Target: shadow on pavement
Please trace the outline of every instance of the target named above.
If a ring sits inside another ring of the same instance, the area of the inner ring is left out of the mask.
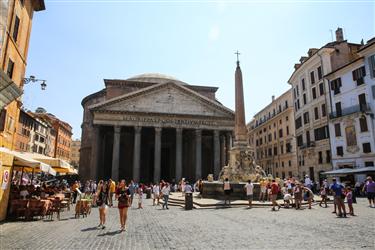
[[[91,231],[98,230],[98,228],[96,227],[88,227],[90,228],[81,229],[82,232]]]
[[[119,230],[115,230],[117,231],[102,233],[104,234],[102,234],[97,235],[101,237],[104,236],[113,236],[117,234],[119,234],[123,231]]]

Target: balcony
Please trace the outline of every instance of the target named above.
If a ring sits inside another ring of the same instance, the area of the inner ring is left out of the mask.
[[[271,113],[270,115],[266,115],[266,116],[259,119],[259,121],[257,121],[255,125],[251,126],[251,129],[254,129],[258,127],[267,122],[278,115],[286,110],[291,106],[288,105],[283,105],[281,111],[279,108],[276,112],[275,110],[275,113]]]
[[[332,112],[329,114],[330,119],[334,119],[340,117],[352,114],[359,112],[371,112],[371,109],[369,104],[368,103],[366,104],[359,105],[355,105],[342,109],[341,112],[336,112],[338,111]]]
[[[315,147],[315,141],[310,141],[310,142],[302,144],[302,145],[298,147],[301,149],[313,147]]]

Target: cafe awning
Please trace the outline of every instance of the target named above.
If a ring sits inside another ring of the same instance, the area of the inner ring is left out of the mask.
[[[16,170],[23,170],[26,172],[32,172],[32,171],[36,172],[40,172],[40,171],[48,173],[52,175],[56,175],[56,171],[49,165],[47,164],[29,157],[23,153],[10,150],[9,149],[4,147],[0,147],[0,152],[13,155],[13,166],[14,166]]]
[[[335,175],[337,176],[342,175],[357,174],[374,173],[375,173],[375,167],[364,167],[360,168],[346,168],[338,169],[330,171],[325,172],[322,174],[329,175]]]
[[[23,94],[21,93],[23,93],[22,89],[17,86],[8,76],[3,70],[0,70],[0,110]]]
[[[49,165],[57,172],[61,174],[76,174],[78,173],[76,169],[74,169],[74,167],[67,162],[61,159],[57,158],[55,158],[39,154],[31,153],[23,153],[25,154],[29,157],[38,161],[44,162],[45,163]]]

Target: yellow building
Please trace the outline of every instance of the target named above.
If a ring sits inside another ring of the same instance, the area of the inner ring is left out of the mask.
[[[71,162],[70,162],[74,167],[78,168],[79,164],[80,154],[81,140],[79,139],[75,139],[77,140],[73,140],[71,144],[71,155],[70,153]]]
[[[10,0],[6,1],[0,1],[0,92],[0,147],[11,149],[15,149],[15,139],[21,104],[20,98],[23,88],[23,80],[25,76],[27,61],[27,56],[33,16],[34,11],[40,11],[45,10],[45,5],[43,0]],[[4,154],[0,154],[0,176],[1,186],[3,183],[3,176],[8,172],[11,177],[12,169],[12,159]],[[8,184],[5,189],[1,188],[0,195],[0,220],[5,219],[8,201],[10,185]]]
[[[273,95],[272,102],[256,114],[251,122],[247,125],[248,131],[249,144],[253,150],[256,163],[262,167],[267,173],[279,178],[297,177],[298,175],[297,157],[296,150],[296,140],[294,132],[294,115],[292,103],[292,97],[291,90],[288,90],[279,97],[275,99]]]

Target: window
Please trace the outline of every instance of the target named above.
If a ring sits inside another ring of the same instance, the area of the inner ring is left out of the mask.
[[[297,136],[297,146],[302,146],[303,144],[303,139],[302,135],[298,135],[300,136]]]
[[[343,156],[344,155],[343,152],[343,147],[341,146],[337,146],[339,147],[336,147],[338,157],[339,156]]]
[[[279,123],[280,124],[282,124],[282,120],[280,118]]]
[[[281,129],[279,129],[279,138],[282,138],[283,136],[283,130]]]
[[[306,111],[303,115],[304,120],[304,124],[310,123],[309,122],[309,113],[307,112]]]
[[[318,107],[315,107],[314,110],[315,120],[318,120],[319,118],[319,114]]]
[[[286,121],[288,121],[288,116],[286,116]]]
[[[15,19],[13,31],[12,37],[15,42],[17,41],[17,40],[19,29],[20,20],[18,16],[16,16]]]
[[[274,131],[274,138],[276,141],[276,131]]]
[[[320,151],[318,152],[319,156],[318,160],[319,164],[322,164],[323,162],[322,152]]]
[[[5,127],[5,123],[6,117],[7,112],[6,109],[1,109],[0,112],[0,131],[4,131]]]
[[[331,161],[331,154],[330,150],[327,150],[326,153],[326,163],[330,163]]]
[[[315,141],[317,141],[329,138],[329,134],[327,125],[322,127],[318,128],[314,130],[314,133]]]
[[[334,124],[335,130],[335,135],[336,137],[340,137],[341,135],[341,128],[340,123],[336,123],[338,124]]]
[[[280,154],[284,154],[284,147],[282,143],[280,146]]]
[[[288,165],[290,168],[291,164],[291,160],[288,161]],[[291,172],[290,171],[290,176],[292,176]]]
[[[356,81],[357,82],[357,86],[364,84],[364,76],[366,75],[365,66],[363,66],[359,68],[353,71],[352,70],[353,81]]]
[[[289,171],[288,174],[290,178],[293,176],[292,173],[292,171]]]
[[[366,153],[371,153],[371,147],[370,143],[364,143],[362,144],[363,150],[363,152]]]
[[[295,122],[296,129],[297,129],[301,127],[302,127],[302,118],[300,117],[296,119]]]
[[[306,105],[307,101],[305,92],[303,95],[303,104]]]
[[[290,127],[286,126],[286,132],[288,136],[289,134],[289,128]]]
[[[285,104],[285,109],[288,108],[288,101],[286,99]]]
[[[286,152],[289,153],[291,152],[292,148],[290,143],[286,143]]]
[[[316,92],[316,88],[314,88],[316,87],[312,88],[312,98],[315,99],[317,98]]]
[[[304,91],[306,89],[305,84],[305,80],[303,77],[302,81],[301,86],[302,84],[302,90]]]
[[[375,85],[374,85],[370,88],[372,88],[372,96],[374,100],[375,98]]]
[[[7,76],[8,74],[9,78],[12,78],[14,69],[14,63],[9,57],[7,71]]]
[[[306,139],[307,145],[310,145],[311,140],[310,135],[310,131],[306,131]]]
[[[359,118],[360,128],[361,132],[367,132],[368,130],[367,121],[365,116],[363,116]]]
[[[369,167],[374,166],[374,162],[370,161],[366,161],[365,163],[365,167]]]
[[[326,115],[326,105],[324,104],[322,104],[321,109],[322,113],[322,117],[325,117]]]
[[[272,140],[272,134],[268,134],[268,141],[271,142]]]
[[[298,85],[296,86],[297,96],[299,96],[299,86]]]
[[[324,83],[320,83],[322,84],[319,84],[319,91],[321,96],[324,95]]]
[[[278,154],[277,147],[276,145],[274,148],[274,155],[276,156]]]
[[[337,102],[336,104],[335,102],[336,112],[337,117],[343,116],[342,115],[341,102]]]
[[[341,78],[337,78],[337,79],[331,81],[331,90],[335,91],[334,92],[334,95],[336,95],[340,93],[340,89],[342,85],[341,80]]]
[[[322,68],[320,65],[317,69],[318,77],[319,80],[323,79],[322,78]]]
[[[272,156],[272,148],[269,148],[268,151],[268,156]]]
[[[361,111],[366,111],[367,106],[366,97],[364,93],[362,95],[361,93],[358,97],[360,108]]]
[[[375,78],[375,55],[373,55],[368,58],[369,63],[370,73],[371,78]]]
[[[315,79],[314,72],[315,71],[310,72],[310,78],[311,84],[314,84],[315,83]]]
[[[298,98],[297,103],[297,108],[300,109],[300,102]]]

